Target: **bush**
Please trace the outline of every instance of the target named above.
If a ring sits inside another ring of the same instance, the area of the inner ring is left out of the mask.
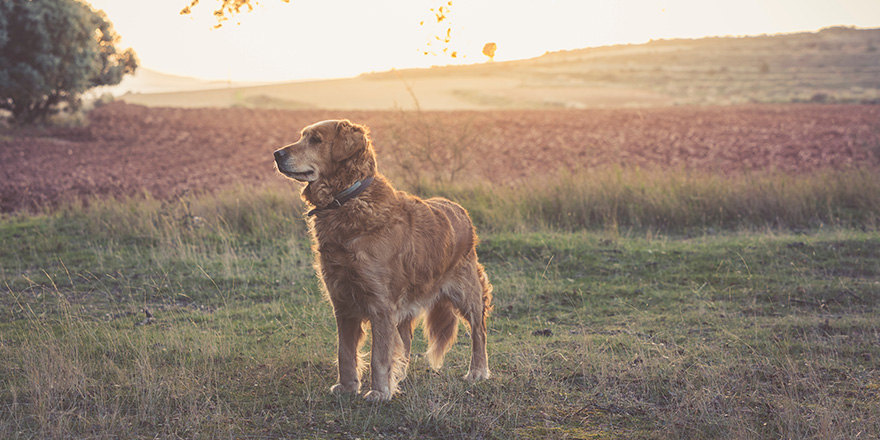
[[[75,109],[80,106],[80,93],[97,86],[118,84],[124,74],[133,73],[137,67],[136,54],[130,49],[120,52],[116,46],[119,39],[103,12],[92,10],[90,6],[75,0],[4,0],[0,5],[0,109],[9,110],[17,123],[33,123],[65,107]]]

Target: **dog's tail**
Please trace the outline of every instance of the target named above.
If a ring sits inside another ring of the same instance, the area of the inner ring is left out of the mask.
[[[447,300],[441,300],[433,305],[427,314],[425,324],[426,335],[428,342],[427,359],[432,368],[438,369],[442,366],[444,357],[446,353],[451,347],[456,340],[458,328],[458,318],[454,312],[452,304]]]
[[[485,322],[493,308],[492,303],[493,293],[493,287],[489,280],[482,264],[476,263],[477,270],[481,285],[482,291],[483,310],[482,311],[483,323],[485,327]]]

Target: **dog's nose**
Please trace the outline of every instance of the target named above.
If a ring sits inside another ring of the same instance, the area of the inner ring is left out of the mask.
[[[274,152],[274,156],[276,161],[280,161],[283,160],[286,155],[286,153],[283,149],[279,149]]]

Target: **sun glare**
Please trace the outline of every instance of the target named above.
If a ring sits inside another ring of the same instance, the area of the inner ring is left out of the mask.
[[[150,2],[123,0],[90,0],[95,8],[104,10],[122,37],[122,44],[136,50],[144,67],[165,72],[208,79],[242,81],[281,81],[355,76],[364,72],[436,65],[486,62],[489,58],[481,53],[486,43],[497,43],[494,61],[530,58],[546,52],[616,44],[641,43],[652,39],[812,31],[831,25],[880,26],[880,2],[865,0],[744,0],[740,2],[707,2],[700,0],[625,0],[613,2],[570,0],[549,0],[545,2],[400,0],[372,0],[368,2],[329,2],[313,0],[261,0],[252,12],[238,14],[215,30],[214,1],[204,0],[188,15],[178,15],[189,0],[157,0]]]

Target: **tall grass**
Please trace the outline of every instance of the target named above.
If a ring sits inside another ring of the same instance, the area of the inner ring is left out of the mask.
[[[854,227],[876,230],[880,221],[880,174],[873,170],[829,171],[803,175],[772,173],[717,175],[682,170],[678,172],[618,168],[595,170],[575,175],[565,173],[508,185],[438,185],[427,183],[413,189],[423,195],[445,195],[463,204],[482,229],[493,231],[561,230],[596,230],[617,231],[624,229],[703,233],[707,230],[763,228],[810,229],[831,226]]]
[[[797,231],[836,227],[876,231],[880,226],[880,174],[872,170],[825,171],[809,174],[789,174],[778,172],[726,175],[695,172],[607,168],[576,174],[564,173],[505,185],[480,182],[446,182],[430,179],[399,187],[424,197],[445,196],[463,205],[482,232],[567,231],[602,231],[618,234],[630,231],[695,235],[722,231],[775,229]],[[252,244],[288,236],[288,249],[297,260],[309,259],[308,252],[300,245],[308,236],[303,218],[305,208],[299,197],[297,184],[254,187],[239,186],[208,194],[187,194],[172,200],[158,200],[147,195],[122,199],[95,199],[88,201],[88,209],[76,202],[60,209],[53,217],[59,224],[78,225],[80,235],[110,240],[109,252],[123,240],[163,244],[150,252],[174,253],[192,262],[206,251],[224,251],[233,262],[236,252],[250,252],[257,247],[233,249],[230,245],[230,236],[241,237]]]
[[[460,183],[431,179],[404,183],[398,186],[423,197],[445,196],[465,206],[480,229],[491,232],[546,231],[576,231],[581,230],[621,232],[627,230],[698,234],[720,230],[763,229],[804,230],[837,227],[877,230],[880,225],[880,174],[874,170],[830,170],[807,174],[764,172],[727,175],[698,172],[605,168],[574,174],[563,172],[543,178],[502,185],[468,181]],[[303,214],[305,208],[299,197],[297,184],[285,186],[235,187],[214,194],[187,194],[176,199],[163,201],[146,196],[115,200],[92,200],[88,210],[74,203],[61,210],[61,221],[70,216],[85,216],[83,234],[96,237],[123,236],[168,244],[177,252],[195,254],[200,249],[228,246],[229,234],[240,234],[252,241],[268,240],[280,235],[303,241],[307,236]]]
[[[82,221],[76,223],[85,226],[84,233],[100,237],[140,237],[172,244],[182,243],[189,232],[210,231],[221,236],[233,232],[252,239],[265,239],[279,234],[292,235],[301,238],[305,236],[305,227],[302,220],[302,203],[296,190],[270,186],[256,187],[235,186],[216,193],[189,193],[170,200],[157,200],[148,195],[118,199],[91,199],[87,210],[80,204],[72,204],[64,207],[59,211],[61,221],[65,222],[72,217],[81,217]],[[209,235],[200,235],[204,239]]]
[[[223,276],[233,277],[247,271],[248,267],[239,267],[242,261],[257,261],[264,257],[273,258],[283,255],[292,260],[301,262],[310,258],[309,249],[300,245],[307,237],[305,224],[302,220],[302,204],[295,190],[285,190],[266,186],[261,188],[247,187],[234,187],[214,194],[187,194],[172,200],[157,200],[148,195],[117,200],[92,200],[86,210],[80,205],[70,205],[60,210],[57,222],[68,225],[78,225],[80,234],[102,244],[107,251],[101,254],[111,259],[117,247],[141,243],[140,249],[149,254],[143,257],[161,261],[181,261],[206,267],[220,262]],[[261,248],[260,243],[274,243],[281,237],[285,247]]]

